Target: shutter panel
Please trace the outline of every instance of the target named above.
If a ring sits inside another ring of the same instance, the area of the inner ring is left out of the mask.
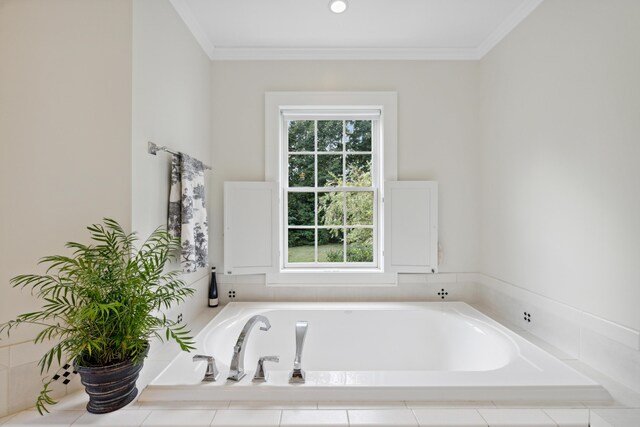
[[[414,273],[428,273],[437,272],[438,214],[438,193],[437,182],[431,181],[397,181],[385,183],[385,272]]]
[[[278,263],[278,214],[279,210],[277,182],[224,182],[224,273],[236,275],[270,273],[276,271]]]

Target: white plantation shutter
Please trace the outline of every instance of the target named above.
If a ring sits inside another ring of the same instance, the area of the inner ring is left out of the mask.
[[[438,213],[438,191],[437,182],[429,181],[395,181],[385,183],[385,272],[414,273],[437,273]]]
[[[225,274],[250,274],[275,273],[279,271],[279,203],[277,182],[224,182],[224,258]],[[434,273],[438,271],[437,263],[438,225],[438,189],[437,182],[427,181],[394,181],[385,183],[384,210],[384,273]],[[356,279],[353,283],[362,281]]]
[[[278,246],[279,242],[278,229],[279,202],[277,182],[224,182],[224,274],[255,274],[276,272],[278,264]]]

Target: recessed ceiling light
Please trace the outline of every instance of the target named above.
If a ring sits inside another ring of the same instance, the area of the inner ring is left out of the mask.
[[[337,14],[339,14],[345,12],[347,8],[347,1],[345,0],[331,0],[329,4],[329,7],[331,11]]]

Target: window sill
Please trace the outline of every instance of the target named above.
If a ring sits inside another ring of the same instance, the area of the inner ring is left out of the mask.
[[[308,270],[303,272],[299,271],[282,271],[278,273],[270,273],[266,274],[266,286],[316,286],[320,285],[327,286],[397,286],[397,273],[385,273],[379,270],[377,272],[373,270],[334,271],[318,270]]]

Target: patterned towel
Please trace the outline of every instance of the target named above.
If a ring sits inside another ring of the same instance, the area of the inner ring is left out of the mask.
[[[190,273],[206,266],[208,262],[208,228],[205,201],[204,168],[202,162],[186,155],[172,156],[171,177],[171,184],[169,200],[168,229],[169,233],[175,237],[179,237],[182,246],[181,257],[184,272]]]

